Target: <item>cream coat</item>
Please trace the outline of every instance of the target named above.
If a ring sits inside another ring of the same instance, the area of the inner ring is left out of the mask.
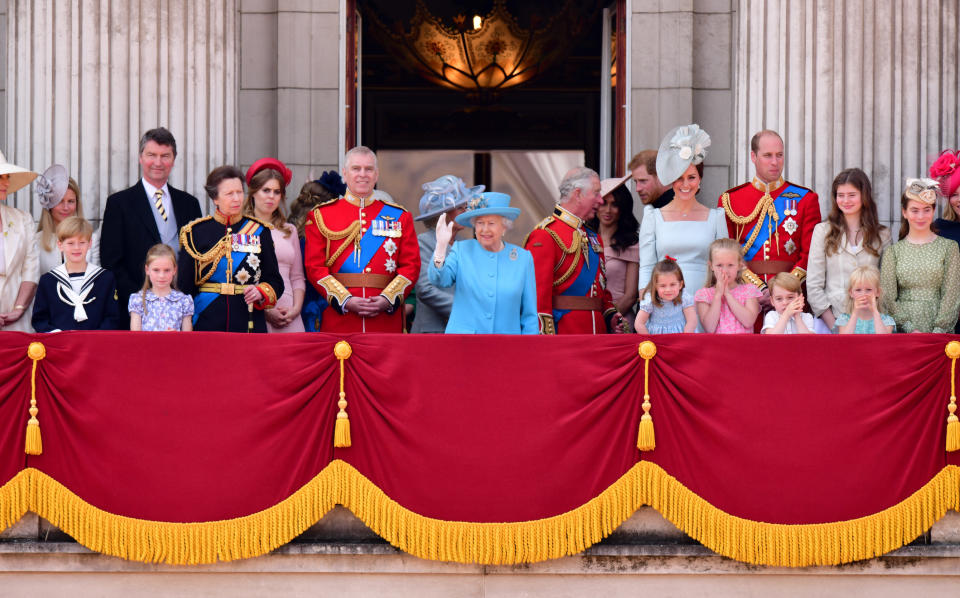
[[[39,273],[39,260],[35,232],[36,225],[29,214],[0,202],[0,215],[3,227],[2,237],[5,261],[5,275],[0,276],[0,313],[5,313],[13,310],[21,283],[26,282],[38,283]],[[2,328],[6,330],[32,332],[31,315],[28,310],[18,321]]]
[[[829,222],[823,222],[814,227],[808,260],[806,281],[809,304],[814,314],[818,317],[829,308],[833,311],[834,316],[838,317],[845,312],[845,304],[847,296],[847,287],[851,273],[859,266],[872,265],[879,268],[880,256],[875,256],[861,247],[855,250],[849,246],[845,234],[841,239],[840,245],[837,252],[827,257],[825,250],[825,238],[829,230]],[[881,252],[890,244],[890,229],[881,229]]]

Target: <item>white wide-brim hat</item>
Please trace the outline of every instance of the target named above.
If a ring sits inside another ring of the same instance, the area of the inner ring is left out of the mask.
[[[0,175],[9,175],[9,183],[7,193],[11,194],[28,185],[39,175],[34,172],[8,162],[2,152],[0,152]]]

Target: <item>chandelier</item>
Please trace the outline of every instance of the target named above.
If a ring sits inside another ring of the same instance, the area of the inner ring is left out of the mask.
[[[553,10],[549,20],[533,15],[528,26],[523,27],[507,9],[505,0],[495,0],[488,15],[456,15],[448,25],[432,14],[422,0],[417,0],[414,15],[408,25],[396,21],[392,26],[385,26],[374,13],[374,21],[380,25],[380,37],[397,58],[429,80],[441,86],[474,94],[483,94],[512,87],[527,81],[545,70],[563,56],[570,47],[570,41],[580,33],[591,19],[595,4],[585,11],[580,9],[583,2],[568,0]]]

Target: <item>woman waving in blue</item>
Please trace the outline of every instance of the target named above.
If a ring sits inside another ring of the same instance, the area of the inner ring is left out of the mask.
[[[453,234],[453,223],[447,223],[443,214],[437,224],[437,245],[429,271],[430,282],[439,287],[456,286],[451,314],[445,332],[460,334],[538,334],[539,328],[536,306],[536,287],[532,255],[527,250],[503,241],[503,237],[521,211],[509,206],[510,195],[488,192],[469,202],[467,211],[456,217],[456,223],[474,228],[476,239],[457,241],[447,256],[447,249]]]

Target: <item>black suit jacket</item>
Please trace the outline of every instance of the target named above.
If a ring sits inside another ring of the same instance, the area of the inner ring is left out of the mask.
[[[153,207],[141,180],[129,188],[115,193],[108,197],[101,226],[100,255],[102,267],[115,275],[120,312],[120,328],[129,328],[128,298],[130,294],[141,289],[145,278],[144,267],[145,256],[150,247],[161,242],[160,234],[153,215]],[[168,184],[178,230],[189,222],[202,216],[198,199],[183,191],[174,188]]]

